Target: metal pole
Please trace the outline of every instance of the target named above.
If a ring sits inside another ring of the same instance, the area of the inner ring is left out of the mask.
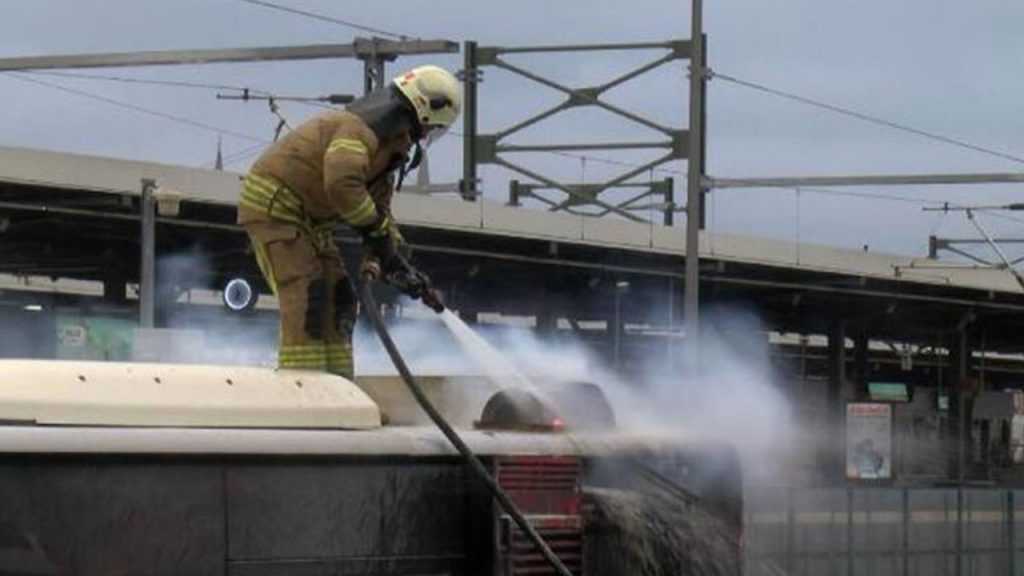
[[[702,144],[703,120],[702,116],[704,83],[702,15],[702,0],[692,0],[690,74],[689,132],[688,153],[686,255],[685,270],[685,350],[686,369],[692,377],[698,374],[697,364],[699,357],[699,238],[703,180],[703,155]]]
[[[965,443],[969,437],[970,423],[967,418],[965,402],[966,382],[969,372],[970,351],[968,347],[966,328],[960,331],[957,341],[958,351],[957,357],[958,361],[957,374],[958,400],[957,404],[958,416],[957,452],[957,469],[958,483],[961,487],[965,481],[966,471],[966,458]]]
[[[671,277],[668,280],[668,330],[667,363],[669,371],[674,370],[675,337],[674,334],[675,327],[674,320],[675,296],[674,298],[675,283],[675,279]]]
[[[371,56],[364,59],[364,94],[368,94],[378,87],[382,85],[385,72],[385,61],[379,56]]]
[[[847,523],[846,546],[846,572],[847,576],[853,576],[855,572],[854,569],[854,524],[853,520],[854,512],[854,499],[852,487],[847,486],[846,490],[847,496]]]
[[[613,354],[614,365],[617,370],[620,368],[620,351],[621,325],[621,311],[620,307],[621,293],[622,289],[618,280],[614,286],[614,311]]]
[[[1009,547],[1010,558],[1007,564],[1007,572],[1012,576],[1017,576],[1017,528],[1015,525],[1017,521],[1015,508],[1017,507],[1016,498],[1012,487],[1007,490],[1007,547]]]
[[[970,424],[966,416],[965,395],[966,380],[968,376],[970,352],[968,346],[966,327],[959,331],[955,344],[957,348],[957,376],[956,380],[957,394],[957,419],[958,419],[956,456],[957,476],[957,516],[956,549],[957,558],[955,575],[959,576],[963,574],[965,557],[964,540],[965,519],[964,514],[964,484],[966,476],[966,464],[965,443],[969,437],[969,428]]]
[[[1005,254],[992,237],[976,218],[974,214],[973,210],[967,210],[967,215],[969,220],[984,238],[996,253],[1008,271],[1024,290],[1024,277],[1019,273],[1016,270]]]
[[[181,65],[282,60],[305,60],[331,58],[356,58],[373,53],[386,57],[415,54],[458,53],[458,43],[446,40],[410,40],[394,41],[379,39],[357,38],[353,44],[332,44],[192,50],[150,51],[118,53],[81,54],[32,57],[0,58],[0,71],[84,68],[102,68],[132,66]]]
[[[902,576],[910,576],[910,544],[909,529],[911,517],[910,516],[909,491],[908,487],[902,487]]]
[[[846,376],[846,321],[841,318],[833,318],[828,333],[828,378],[826,390],[826,409],[829,416],[830,427],[829,431],[833,439],[828,445],[826,474],[837,481],[846,480],[845,463],[845,422],[846,416],[844,412],[847,398],[843,395],[843,387]]]
[[[956,560],[955,567],[955,572],[956,576],[961,576],[963,565],[963,497],[963,485],[958,483],[956,497],[957,504],[956,515],[957,521],[955,535],[955,556]]]
[[[949,545],[948,541],[949,537],[949,533],[948,529],[943,531],[945,543],[942,566],[942,572],[943,576],[949,576],[949,571],[948,553]],[[944,513],[943,517],[944,521],[944,528],[948,528],[950,514],[949,507],[949,493],[944,491],[943,494],[943,501]]]
[[[1008,572],[1010,576],[1016,576],[1016,548],[1015,517],[1015,491],[1012,487],[1007,490],[1006,506],[1007,506],[1006,512],[1009,555]]]
[[[707,84],[703,73],[707,68],[707,38],[702,32],[698,43],[695,37],[694,42],[700,44],[699,59],[701,70],[701,89],[699,106],[700,124],[698,149],[699,153],[700,195],[699,226],[701,230],[706,229],[707,215],[706,196],[709,190],[705,177],[706,169],[706,157],[705,150],[707,123],[706,105],[707,99]]]
[[[461,194],[464,200],[475,200],[477,191],[477,160],[476,151],[477,129],[477,84],[480,80],[477,65],[477,44],[471,40],[464,43],[464,58],[463,81],[464,85],[463,140],[464,149],[463,154],[463,175],[461,189]]]
[[[155,315],[155,226],[156,214],[153,193],[156,187],[155,181],[151,179],[142,179],[141,208],[141,258],[139,300],[140,312],[140,327],[145,328],[153,328]]]
[[[795,569],[795,561],[796,521],[795,506],[796,488],[792,485],[787,487],[786,496],[786,534],[785,538],[786,548],[786,558],[785,562],[786,570],[786,574],[793,574]]]
[[[663,222],[664,226],[672,226],[674,223],[675,201],[674,186],[674,179],[668,176],[663,182],[664,190],[663,194],[665,207],[663,215]]]

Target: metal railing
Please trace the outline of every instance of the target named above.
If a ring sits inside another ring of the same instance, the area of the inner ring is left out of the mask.
[[[974,576],[1015,575],[1024,573],[1024,544],[1016,537],[1024,518],[1024,495],[1019,490],[987,488],[887,488],[863,487],[831,488],[749,488],[745,490],[744,532],[746,576],[842,575],[847,576]]]

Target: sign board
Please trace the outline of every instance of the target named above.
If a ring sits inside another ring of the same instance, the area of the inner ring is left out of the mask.
[[[846,475],[848,479],[863,480],[877,480],[890,479],[892,472],[892,408],[891,404],[873,403],[848,403],[847,409],[846,434],[847,438],[846,463]]]
[[[905,383],[891,382],[868,382],[869,397],[872,402],[897,402],[904,403],[910,401],[910,395],[908,387]]]
[[[136,321],[119,318],[71,314],[59,314],[56,319],[56,358],[62,359],[116,361],[123,361],[132,359],[132,334],[136,325]]]
[[[1013,397],[1014,413],[1017,415],[1024,415],[1024,392],[1018,391],[1012,391]]]

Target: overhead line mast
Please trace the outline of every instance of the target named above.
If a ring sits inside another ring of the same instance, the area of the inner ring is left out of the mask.
[[[218,63],[303,60],[342,58],[354,58],[364,61],[364,90],[369,91],[382,83],[384,64],[402,55],[456,53],[460,50],[457,42],[446,40],[388,40],[380,38],[357,38],[351,44],[323,44],[292,46],[130,52],[24,57],[0,59],[0,71],[32,71],[53,69],[98,68],[174,65],[190,65]]]

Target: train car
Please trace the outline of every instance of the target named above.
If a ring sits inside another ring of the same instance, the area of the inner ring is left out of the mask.
[[[554,575],[541,555],[511,522],[441,433],[427,423],[398,378],[364,378],[357,383],[325,374],[243,367],[0,360],[0,574],[80,575],[209,574],[240,576],[287,575]],[[430,397],[573,574],[676,574],[739,574],[742,506],[739,465],[729,449],[690,445],[678,438],[642,437],[593,426],[518,426],[495,416],[495,388],[479,379],[435,377],[422,381]]]

